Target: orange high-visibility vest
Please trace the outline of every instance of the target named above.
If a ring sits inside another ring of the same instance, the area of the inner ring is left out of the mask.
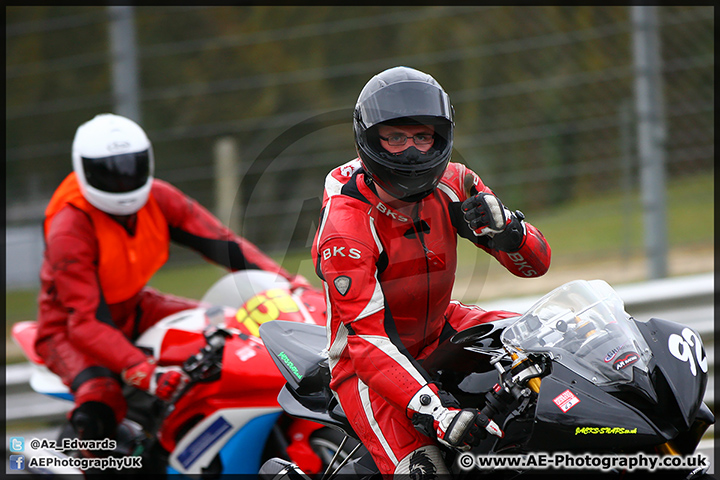
[[[133,297],[143,288],[158,269],[167,261],[169,254],[169,231],[168,224],[157,202],[151,193],[145,205],[138,211],[135,235],[129,235],[125,228],[107,214],[93,206],[83,197],[75,173],[69,174],[54,193],[45,212],[44,229],[45,241],[48,242],[47,235],[52,219],[65,205],[70,204],[88,214],[93,224],[99,247],[99,261],[98,272],[103,295],[108,304],[118,303]]]

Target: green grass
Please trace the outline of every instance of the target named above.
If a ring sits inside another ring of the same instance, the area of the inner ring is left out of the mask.
[[[200,298],[211,285],[226,273],[225,269],[215,265],[205,262],[197,264],[181,267],[170,267],[164,268],[157,272],[149,283],[150,286],[164,292],[171,293],[180,296],[191,298]]]
[[[591,253],[602,255],[608,252],[616,252],[624,249],[634,251],[644,248],[644,219],[638,191],[627,194],[602,195],[584,198],[570,205],[555,209],[551,212],[540,212],[528,220],[540,228],[554,249],[568,254]],[[671,184],[667,192],[667,207],[668,241],[670,246],[681,246],[698,243],[712,243],[714,235],[714,179],[711,175],[679,179]]]
[[[525,212],[526,220],[541,230],[551,246],[554,258],[561,256],[566,259],[572,257],[577,260],[593,260],[616,256],[625,256],[642,253],[644,249],[644,221],[639,192],[635,191],[628,194],[621,192],[590,195],[575,202],[546,211],[523,210],[522,206],[510,205],[509,208],[519,208]],[[714,180],[711,174],[674,180],[667,190],[667,208],[668,242],[670,248],[697,245],[712,245],[714,240]],[[475,248],[468,242],[460,242],[459,253],[460,257],[475,255]]]
[[[643,248],[643,219],[638,192],[627,195],[619,192],[585,197],[571,204],[542,212],[525,211],[528,221],[537,226],[543,233],[552,247],[554,260],[571,258],[575,261],[601,260],[608,257],[641,252]],[[712,173],[672,181],[667,192],[669,240],[670,247],[701,246],[712,245],[714,240],[714,183]],[[222,268],[204,262],[198,258],[198,264],[182,267],[165,267],[154,276],[149,285],[162,291],[192,298],[200,298],[210,285],[225,273]],[[35,319],[37,290],[6,291],[6,324],[8,331],[12,323],[20,320]],[[272,256],[291,272],[300,272],[314,284],[318,284],[308,250]],[[468,242],[460,241],[459,255],[477,255],[476,249]],[[511,208],[524,208],[520,205],[510,205]],[[463,270],[459,269],[458,276],[464,275]]]
[[[36,317],[38,290],[18,290],[6,292],[6,324],[9,328],[10,324],[22,320],[30,320]]]

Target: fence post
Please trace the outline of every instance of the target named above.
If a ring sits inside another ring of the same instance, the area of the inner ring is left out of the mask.
[[[134,6],[108,6],[109,21],[109,34],[111,54],[112,84],[114,103],[114,113],[124,116],[142,125],[141,113],[139,103],[139,79],[134,18]]]
[[[645,243],[650,279],[667,277],[667,257],[668,253],[665,166],[665,141],[666,135],[663,103],[661,61],[658,27],[657,6],[632,6],[633,46],[635,73],[635,105],[637,116],[638,151],[641,189],[645,228]]]
[[[237,141],[230,137],[225,137],[218,140],[214,145],[215,197],[216,213],[219,219],[235,232],[240,234],[240,220],[242,213],[239,172],[240,156]]]
[[[630,99],[623,99],[619,106],[620,144],[619,148],[620,152],[620,175],[621,173],[620,185],[623,199],[620,214],[626,218],[637,213],[636,204],[633,200],[632,192],[634,183],[633,178],[633,170],[634,162],[632,144],[634,139],[633,132],[633,126],[632,103]],[[633,253],[632,236],[634,228],[628,225],[622,231],[622,257],[625,262],[629,261]]]

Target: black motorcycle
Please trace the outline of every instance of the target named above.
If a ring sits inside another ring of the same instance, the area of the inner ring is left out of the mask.
[[[524,475],[571,472],[585,476],[592,470],[629,479],[662,473],[678,479],[707,479],[708,459],[693,453],[707,429],[714,423],[714,415],[703,402],[709,363],[699,333],[686,325],[654,318],[642,323],[625,312],[622,300],[606,282],[577,280],[563,285],[541,298],[524,315],[472,327],[453,336],[423,362],[423,367],[444,390],[451,392],[464,408],[477,408],[496,421],[505,433],[502,438],[490,435],[468,453],[442,447],[448,469],[457,477],[476,478],[481,474],[493,473],[502,478]],[[345,434],[356,446],[354,452],[333,462],[326,479],[337,473],[350,474],[357,478],[379,476],[375,465],[358,439],[329,387],[325,327],[277,321],[264,324],[259,331],[265,345],[287,382],[277,399],[287,414],[325,424]],[[294,465],[272,458],[259,471],[263,479],[303,476]],[[497,460],[516,461],[501,465]]]

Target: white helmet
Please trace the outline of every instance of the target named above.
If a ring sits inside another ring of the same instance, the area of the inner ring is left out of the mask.
[[[112,114],[100,114],[77,128],[72,147],[73,168],[78,180],[82,194],[89,203],[107,213],[115,215],[129,215],[136,212],[146,204],[151,189],[154,170],[154,158],[151,144],[142,128],[130,119]]]

